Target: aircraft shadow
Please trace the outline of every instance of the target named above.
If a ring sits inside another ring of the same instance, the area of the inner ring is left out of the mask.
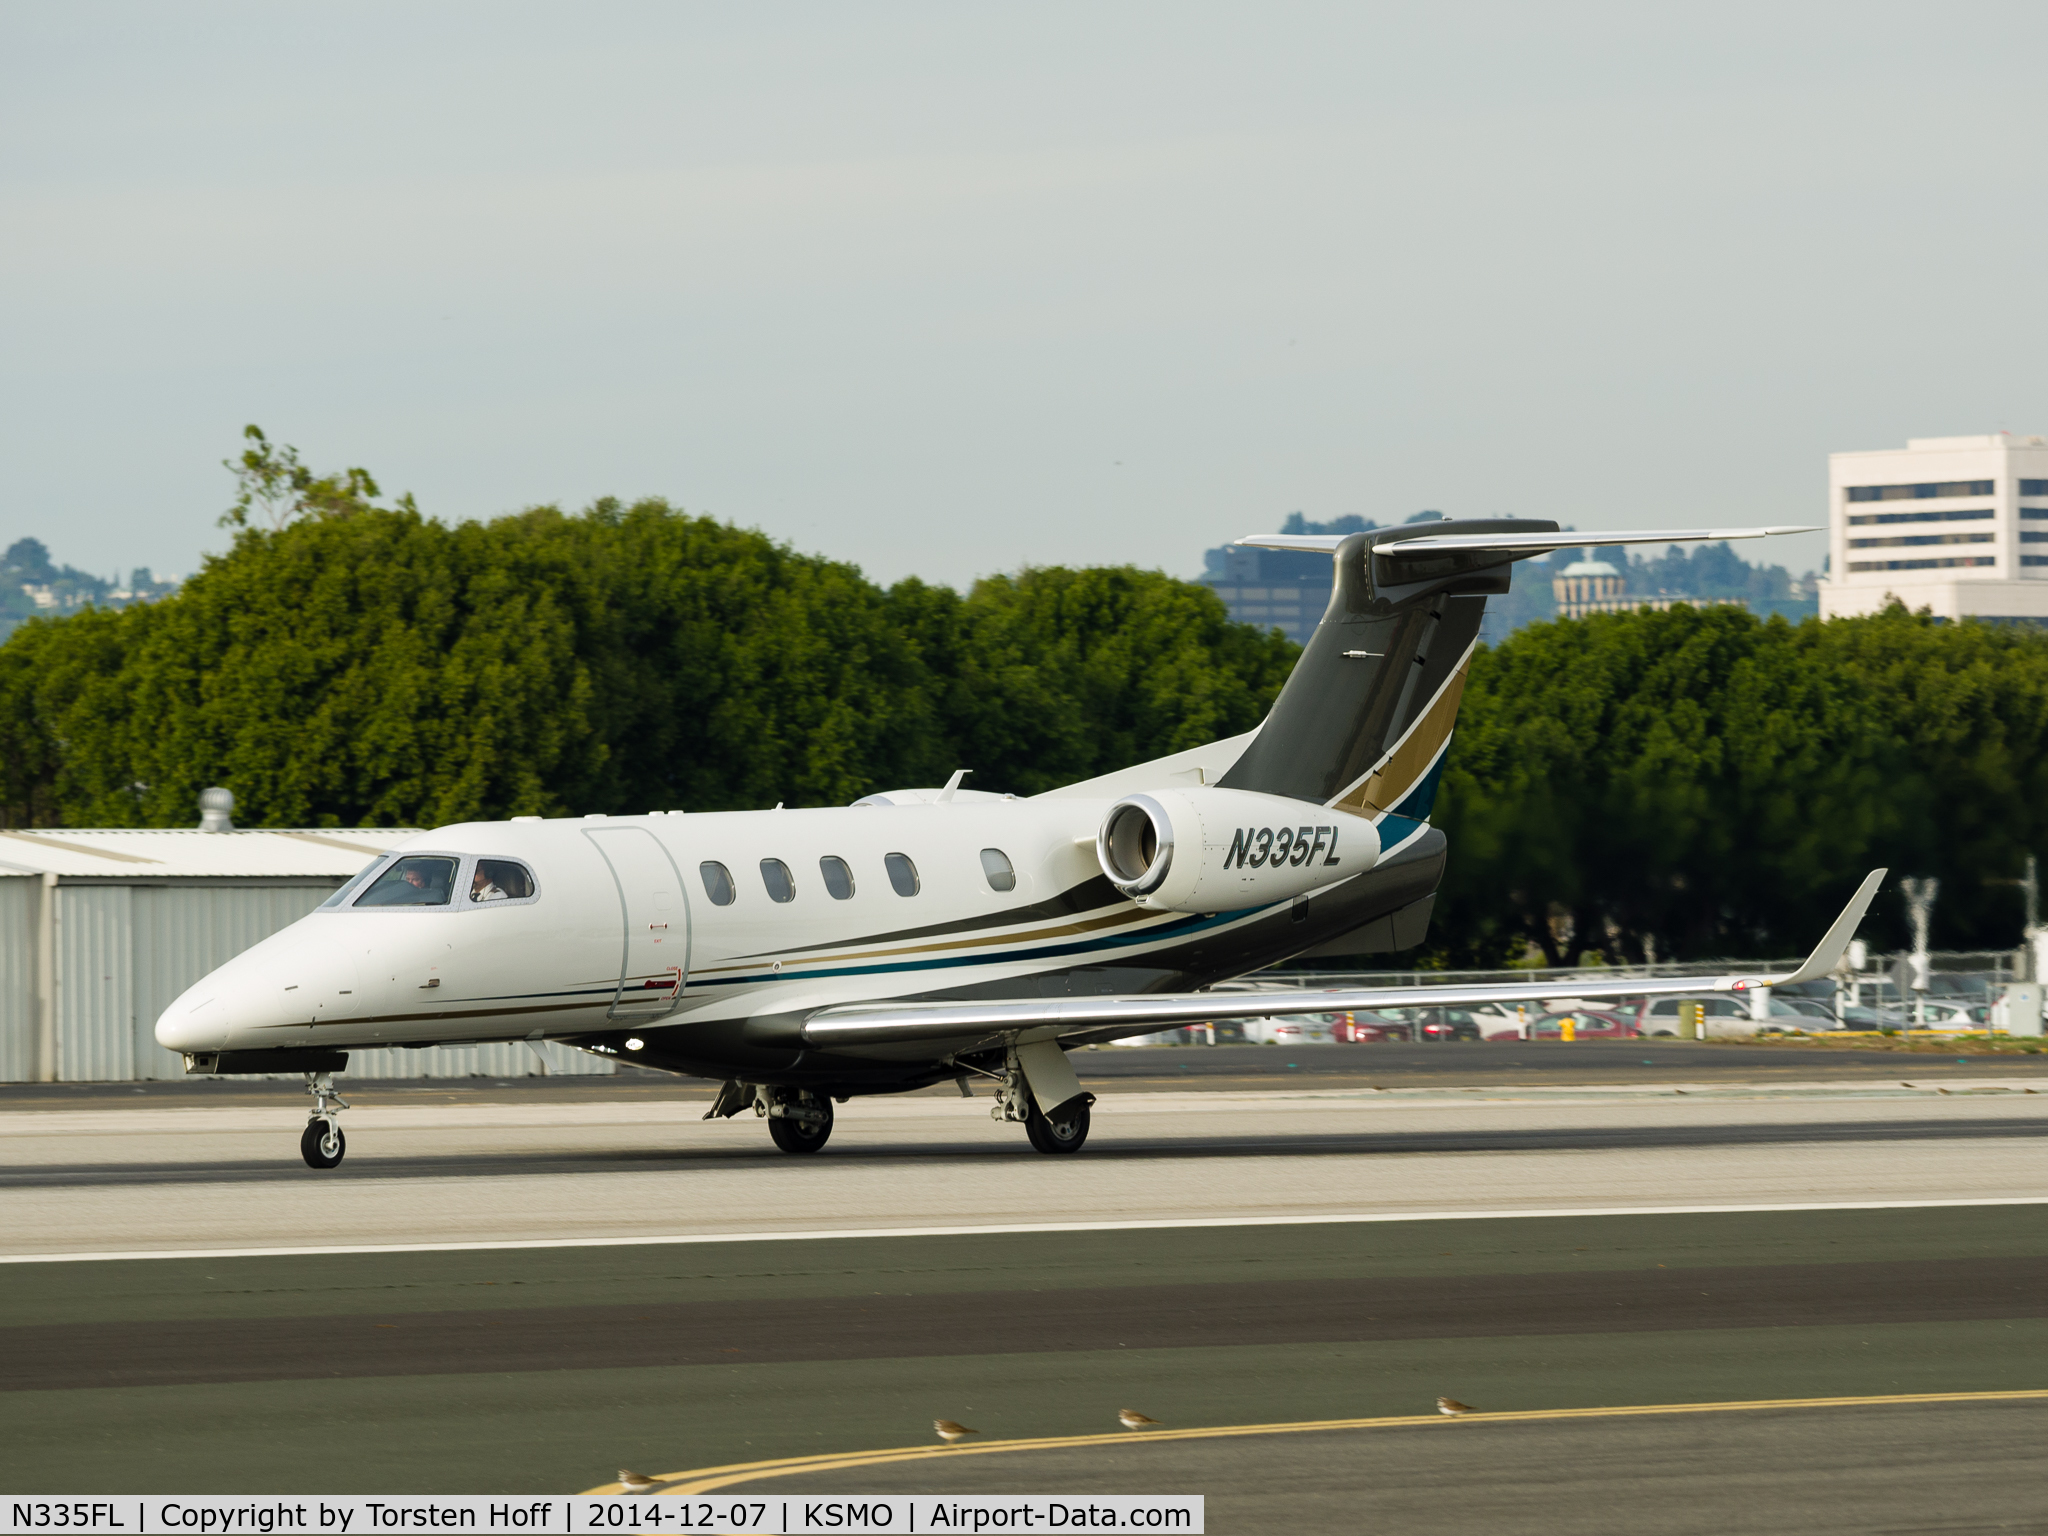
[[[1261,1156],[1312,1157],[1607,1150],[2048,1138],[2048,1120],[2031,1117],[1967,1121],[1878,1120],[1831,1124],[1574,1127],[1510,1130],[1153,1136],[1098,1132],[1079,1159],[1118,1162]],[[405,1158],[379,1156],[368,1135],[360,1139],[341,1168],[323,1173],[303,1168],[291,1154],[289,1126],[280,1131],[278,1158],[214,1163],[159,1162],[46,1165],[0,1170],[0,1189],[313,1180],[414,1179],[662,1172],[769,1165],[800,1167],[743,1120],[730,1147],[658,1147],[561,1152],[447,1154]],[[993,1159],[1038,1159],[1016,1126],[1014,1142],[840,1142],[817,1156],[827,1164],[984,1164]]]

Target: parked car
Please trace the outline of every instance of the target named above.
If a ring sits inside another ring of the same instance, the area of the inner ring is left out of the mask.
[[[1350,1017],[1336,1012],[1247,1019],[1244,1024],[1244,1038],[1249,1042],[1283,1044],[1327,1043],[1339,1038],[1337,1032],[1340,1022]]]
[[[1593,1009],[1575,1009],[1561,1012],[1544,1014],[1530,1023],[1529,1038],[1538,1041],[1563,1039],[1565,1022],[1570,1020],[1574,1040],[1634,1037],[1638,1032],[1633,1022],[1616,1013]]]
[[[1772,1000],[1772,1012],[1775,1017],[1780,1004],[1815,1021],[1814,1027],[1829,1029],[1841,1028],[1842,1026],[1833,1009],[1818,1000],[1800,997],[1781,997],[1774,994]]]
[[[1805,1031],[1840,1027],[1825,1007],[1810,1000],[1771,997],[1768,1021],[1753,1020],[1750,996],[1716,992],[1698,997],[1660,997],[1645,999],[1632,1018],[1636,1033],[1646,1036],[1677,1036],[1685,1006],[1699,1004],[1708,1038],[1752,1035],[1768,1029]]]
[[[1335,1038],[1354,1043],[1376,1043],[1380,1042],[1429,1043],[1482,1039],[1481,1029],[1468,1011],[1450,1008],[1416,1008],[1340,1015]]]
[[[1951,1033],[1981,1032],[1988,1028],[1991,1010],[1988,1005],[1960,999],[1929,999],[1924,1004],[1924,1014],[1909,1013],[1906,1027]]]

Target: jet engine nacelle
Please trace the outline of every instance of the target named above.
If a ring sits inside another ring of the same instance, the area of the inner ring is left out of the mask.
[[[1314,803],[1248,791],[1201,788],[1130,794],[1110,808],[1097,835],[1097,853],[1104,872],[1120,892],[1150,909],[1186,912],[1235,910],[1286,900],[1370,869],[1381,853],[1378,832],[1373,822]]]

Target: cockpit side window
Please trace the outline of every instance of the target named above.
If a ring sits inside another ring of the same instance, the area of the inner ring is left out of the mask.
[[[451,857],[414,855],[399,858],[375,878],[355,904],[356,908],[448,906],[452,896],[457,860]]]
[[[468,901],[476,904],[528,900],[537,893],[532,873],[522,864],[512,860],[479,858],[471,877]]]

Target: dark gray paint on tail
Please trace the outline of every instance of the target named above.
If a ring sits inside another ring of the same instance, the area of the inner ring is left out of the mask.
[[[1498,552],[1392,558],[1370,554],[1373,545],[1420,537],[1557,531],[1555,522],[1519,519],[1444,520],[1352,535],[1336,550],[1333,599],[1257,736],[1219,783],[1224,787],[1266,792],[1319,803],[1330,800],[1369,771],[1444,682],[1478,632],[1486,597],[1508,591],[1509,565]]]

